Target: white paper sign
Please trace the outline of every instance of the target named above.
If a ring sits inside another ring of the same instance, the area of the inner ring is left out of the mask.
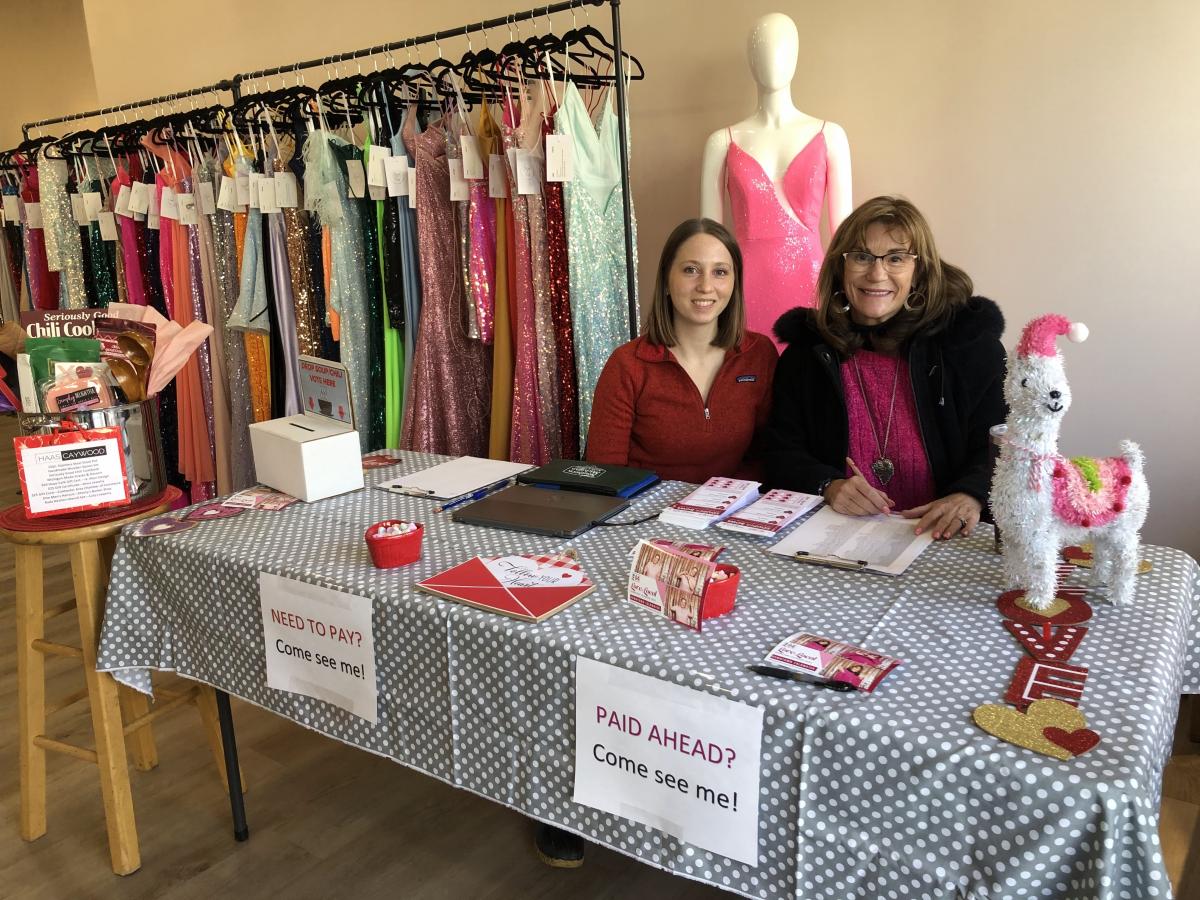
[[[134,182],[131,187],[131,192],[129,202],[129,208],[132,213],[137,214],[144,214],[148,211],[149,205],[149,199],[152,189],[149,185],[143,182]]]
[[[85,208],[89,221],[97,221],[102,207],[102,198],[100,192],[84,192],[82,195]]]
[[[573,145],[570,138],[566,135],[556,134],[549,134],[545,136],[546,182],[568,182],[572,180],[573,174]]]
[[[461,139],[461,145],[463,177],[469,180],[482,180],[484,176],[483,164],[479,144],[478,137],[473,135],[463,135]]]
[[[72,215],[77,225],[84,228],[89,224],[83,204],[82,197],[78,194],[70,194],[70,200],[72,208]],[[15,218],[10,221],[17,222]]]
[[[20,208],[18,195],[12,194],[5,194],[2,201],[3,205],[4,216],[8,222],[15,223],[20,220]]]
[[[508,198],[507,174],[505,157],[500,154],[489,154],[489,198]]]
[[[179,217],[178,201],[176,193],[172,188],[164,187],[161,192],[159,215],[163,218],[178,221]]]
[[[261,183],[264,177],[261,173],[251,173],[248,177],[248,206],[252,209],[260,209],[260,201],[259,192]]]
[[[281,213],[281,207],[277,204],[276,193],[276,180],[272,177],[263,177],[257,183],[258,206],[263,214]]]
[[[386,159],[391,157],[391,149],[373,144],[369,149],[369,155],[367,173],[367,182],[369,186],[386,187]]]
[[[417,208],[417,168],[415,162],[408,167],[408,199],[409,207],[413,209]]]
[[[200,212],[205,215],[214,215],[217,210],[214,187],[212,181],[200,181],[198,185],[197,194]]]
[[[299,194],[297,178],[293,172],[276,172],[274,176],[275,197],[277,205],[282,209],[287,208],[296,208],[299,204]]]
[[[129,490],[125,478],[122,453],[119,441],[115,437],[81,442],[40,447],[23,446],[18,449],[29,510],[35,514],[129,501]]]
[[[128,218],[133,217],[130,206],[131,192],[131,186],[122,184],[119,189],[117,199],[115,205],[115,214]]]
[[[248,206],[250,201],[250,186],[249,188],[250,176],[247,174],[240,174],[235,176],[236,196],[236,202],[239,207]]]
[[[233,178],[222,175],[217,203],[218,208],[230,212],[237,212],[240,208],[238,197],[237,181]]]
[[[261,572],[259,581],[267,680],[268,687],[319,699],[344,709],[372,723],[377,722],[377,688],[372,626],[372,601],[368,598]]]
[[[463,176],[463,159],[450,158],[447,160],[449,177],[449,197],[451,201],[465,201],[469,199],[469,187]]]
[[[408,195],[408,161],[406,156],[390,156],[384,160],[384,165],[388,194],[393,197],[404,196]]]
[[[117,241],[119,237],[115,215],[113,212],[102,210],[99,215],[98,219],[100,235],[104,241]]]
[[[763,710],[581,657],[576,664],[576,730],[574,801],[653,827],[706,850],[752,865],[758,865],[758,822]]]
[[[541,193],[542,171],[542,159],[530,151],[518,148],[515,152],[515,166],[518,195],[535,195]]]
[[[43,218],[40,206],[40,202],[30,202],[24,204],[25,220],[26,227],[32,229],[43,229]]]
[[[351,198],[364,198],[366,191],[366,180],[362,162],[357,159],[347,159],[346,163],[348,178],[348,196]]]
[[[198,224],[198,212],[195,200],[195,195],[191,193],[180,193],[176,195],[176,202],[178,214],[178,220],[180,224],[193,226]]]

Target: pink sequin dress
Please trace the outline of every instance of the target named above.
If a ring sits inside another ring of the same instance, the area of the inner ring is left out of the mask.
[[[759,162],[730,138],[726,159],[726,188],[730,197],[735,233],[742,251],[744,263],[744,288],[748,329],[774,336],[773,326],[780,315],[796,306],[814,306],[816,283],[823,257],[819,228],[826,188],[827,154],[823,127],[793,159],[784,173],[782,188],[789,208],[783,207],[772,181]]]
[[[466,294],[462,275],[458,214],[450,199],[446,133],[441,125],[433,124],[411,140],[417,175],[417,236],[423,298],[410,389],[405,407],[401,444],[402,449],[456,455],[487,456],[490,404],[491,348],[467,336]]]
[[[524,148],[529,131],[516,126],[517,113],[512,103],[506,103],[504,110],[503,143],[509,166],[509,195],[512,205],[512,245],[514,253],[516,293],[510,298],[512,315],[512,426],[509,439],[509,459],[515,462],[526,462],[539,466],[551,460],[541,389],[539,342],[538,288],[544,292],[547,311],[550,306],[547,270],[535,275],[535,263],[546,263],[546,229],[541,194],[518,193],[514,151]],[[536,112],[527,106],[521,114],[527,118]],[[534,248],[540,237],[540,251]],[[540,230],[535,220],[541,221]]]

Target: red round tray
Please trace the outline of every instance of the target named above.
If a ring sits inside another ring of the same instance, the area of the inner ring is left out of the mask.
[[[137,515],[164,504],[169,507],[183,495],[177,487],[169,486],[158,494],[126,507],[108,508],[91,513],[83,512],[62,516],[51,516],[32,518],[27,516],[23,506],[19,504],[0,510],[0,527],[14,531],[32,532],[61,530],[105,523]]]

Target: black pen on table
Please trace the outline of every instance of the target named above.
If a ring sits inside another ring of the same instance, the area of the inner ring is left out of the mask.
[[[435,507],[435,512],[442,512],[450,510],[458,506],[481,499],[491,494],[510,487],[513,483],[513,479],[507,479],[494,485],[479,489],[471,493],[439,506]]]
[[[819,687],[823,687],[842,692],[854,690],[854,686],[846,682],[825,680],[815,674],[810,674],[778,667],[759,664],[747,666],[748,670],[759,675],[810,684]]]

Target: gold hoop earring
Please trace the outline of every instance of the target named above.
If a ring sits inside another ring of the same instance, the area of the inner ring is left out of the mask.
[[[908,311],[918,311],[924,308],[927,302],[926,296],[921,291],[911,292],[906,296],[903,304],[904,309]],[[914,305],[910,302],[914,297],[919,298],[920,302]]]
[[[843,299],[843,304],[839,306],[837,303],[831,303],[831,309],[836,312],[843,314],[848,312],[851,307],[850,303],[844,292],[840,290],[834,292],[832,299],[836,300],[840,295]]]

